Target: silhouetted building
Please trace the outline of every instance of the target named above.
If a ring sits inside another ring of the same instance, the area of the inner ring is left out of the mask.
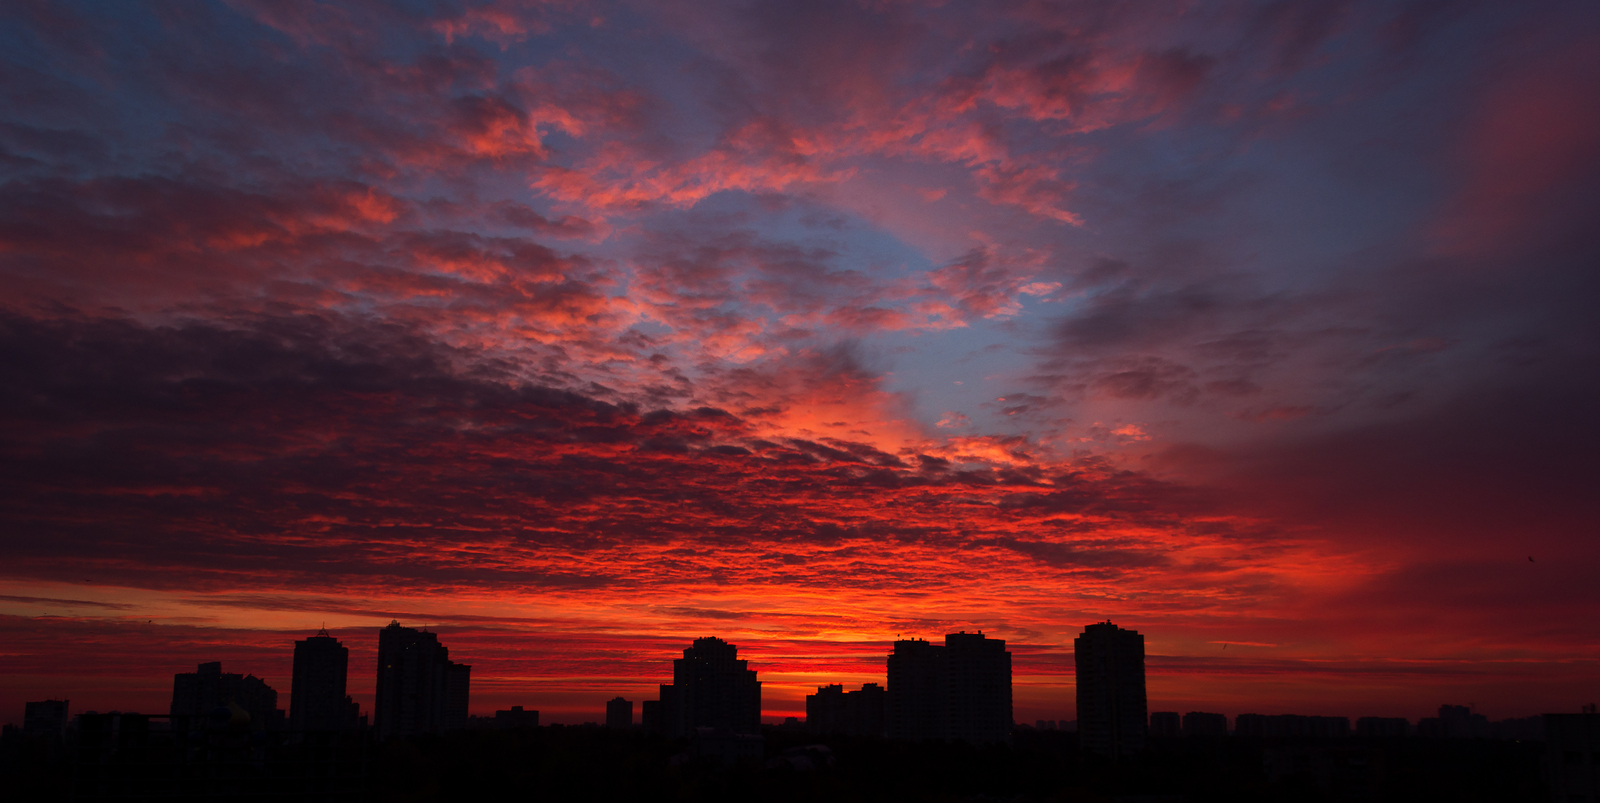
[[[747,661],[737,659],[737,647],[715,637],[697,638],[681,659],[674,659],[674,684],[661,686],[659,705],[661,722],[659,730],[670,736],[696,735],[698,728],[711,728],[737,734],[760,734],[760,685],[755,671],[748,668]]]
[[[1012,722],[1011,658],[1003,640],[962,632],[947,635],[942,647],[919,639],[896,641],[888,660],[886,700],[886,729],[892,738],[913,739],[963,740],[972,743],[1011,742]]]
[[[373,725],[381,738],[465,729],[469,702],[470,666],[449,661],[447,649],[439,643],[436,634],[391,623],[380,630],[376,697]]]
[[[1189,712],[1183,715],[1182,725],[1183,735],[1187,737],[1224,737],[1228,735],[1228,720],[1226,715],[1218,713],[1196,712]]]
[[[1149,717],[1149,736],[1163,738],[1176,738],[1182,735],[1182,720],[1178,712],[1152,712]]]
[[[849,715],[846,732],[850,735],[879,737],[886,735],[886,701],[887,697],[885,689],[877,683],[866,683],[858,690],[847,693],[846,709]]]
[[[69,719],[68,714],[69,700],[46,700],[25,703],[23,733],[29,736],[58,740],[64,737]]]
[[[1357,720],[1356,727],[1357,735],[1364,738],[1379,738],[1383,739],[1400,738],[1408,736],[1410,732],[1410,722],[1404,718],[1374,717],[1362,717]]]
[[[818,687],[816,693],[806,696],[806,726],[810,732],[818,734],[829,734],[842,732],[845,715],[845,692],[841,683]]]
[[[1014,724],[1012,716],[1011,655],[1005,648],[1004,640],[987,638],[980,632],[975,634],[959,633],[946,635],[946,669],[949,674],[950,738],[975,744],[990,743],[1011,743]]]
[[[1543,714],[1545,739],[1545,775],[1554,801],[1600,801],[1600,713],[1596,713],[1592,704],[1584,707],[1585,714]]]
[[[514,706],[508,710],[497,710],[494,715],[494,724],[497,729],[530,728],[539,726],[539,710],[524,710],[524,706]]]
[[[1490,737],[1496,739],[1518,741],[1545,741],[1543,716],[1531,716],[1533,717],[1515,718],[1497,721],[1490,723]]]
[[[847,692],[838,684],[819,687],[816,693],[806,697],[806,728],[811,732],[819,734],[843,734],[857,736],[884,736],[884,717],[885,695],[883,688],[875,683],[867,683],[859,690]]]
[[[322,629],[314,636],[295,642],[289,720],[291,730],[299,731],[327,731],[356,729],[359,724],[359,706],[346,694],[348,649]]]
[[[654,701],[644,701],[641,705],[641,725],[648,732],[666,735],[674,733],[678,726],[675,718],[678,710],[678,700],[676,687],[672,684],[661,684],[659,688],[658,699]]]
[[[1240,714],[1235,721],[1235,735],[1240,737],[1259,738],[1341,738],[1350,736],[1349,720],[1345,717],[1308,716],[1298,715],[1278,715]]]
[[[1148,725],[1144,659],[1144,638],[1137,631],[1120,628],[1108,621],[1086,626],[1084,632],[1074,640],[1076,673],[1079,739],[1082,749],[1116,759],[1132,755],[1144,749]]]
[[[913,740],[944,739],[948,731],[947,711],[944,702],[948,694],[943,648],[921,639],[897,640],[887,660],[888,732],[891,738]]]
[[[1486,738],[1490,736],[1490,724],[1486,716],[1473,713],[1468,706],[1450,705],[1440,705],[1438,710],[1439,716],[1435,718],[1424,718],[1418,721],[1417,736],[1427,738]]]
[[[606,723],[609,728],[627,729],[633,726],[633,703],[619,696],[607,702],[606,709]]]
[[[446,676],[445,705],[442,715],[442,728],[447,731],[465,729],[469,713],[470,693],[470,681],[471,665],[452,662],[447,662],[445,669]]]
[[[198,718],[211,717],[218,708],[231,710],[230,720],[236,724],[242,721],[252,730],[280,730],[283,724],[284,712],[277,708],[277,692],[260,679],[253,676],[221,672],[221,662],[201,663],[195,673],[179,673],[175,675],[173,696],[169,712],[172,717]]]
[[[124,761],[135,760],[149,745],[151,716],[134,713],[111,712],[103,714],[86,711],[75,719],[76,745],[72,751],[74,763],[80,766],[101,764],[118,759]],[[251,723],[241,707],[220,709],[218,718],[209,724],[244,731],[251,729]],[[80,796],[86,790],[74,789],[73,799],[84,799]]]

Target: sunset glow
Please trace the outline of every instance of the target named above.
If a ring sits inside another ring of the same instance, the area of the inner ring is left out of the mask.
[[[472,672],[472,713],[525,704],[555,723],[601,719],[606,698],[650,699],[691,638],[721,636],[760,674],[764,719],[798,716],[818,684],[880,682],[892,640],[982,629],[1013,651],[1016,720],[1074,718],[1073,636],[1106,619],[1146,635],[1152,710],[1411,716],[1469,700],[1494,719],[1574,708],[1600,694],[1600,531],[1593,512],[1600,445],[1600,17],[1594,4],[1276,3],[579,3],[226,1],[209,3],[7,3],[0,30],[0,713],[14,721],[26,700],[70,697],[73,709],[165,711],[175,674],[215,659],[288,692],[292,642],[325,627],[351,649],[350,690],[371,707],[378,628],[392,620],[430,628]]]

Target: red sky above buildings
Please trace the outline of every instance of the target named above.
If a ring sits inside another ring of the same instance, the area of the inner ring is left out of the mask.
[[[369,707],[377,628],[392,619],[436,629],[456,660],[474,665],[473,712],[523,704],[565,722],[599,719],[605,698],[648,699],[693,636],[727,637],[761,674],[767,718],[803,713],[803,695],[820,683],[880,681],[891,640],[978,628],[1011,644],[1018,720],[1073,718],[1072,637],[1106,618],[1146,634],[1152,709],[1422,717],[1441,703],[1474,703],[1493,718],[1571,709],[1600,695],[1600,533],[1594,519],[1600,330],[1600,16],[1590,3],[750,3],[336,3],[234,0],[215,3],[9,3],[0,36],[0,720],[19,720],[23,700],[69,697],[75,709],[164,710],[174,674],[208,659],[267,678],[287,705],[291,644],[324,624],[352,649],[352,691]]]

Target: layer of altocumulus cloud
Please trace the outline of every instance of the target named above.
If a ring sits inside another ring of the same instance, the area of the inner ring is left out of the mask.
[[[150,588],[169,596],[123,616],[236,627],[262,622],[410,616],[453,629],[468,656],[487,647],[466,632],[492,620],[527,635],[485,666],[485,677],[579,677],[594,651],[543,652],[553,631],[612,632],[645,677],[659,656],[633,642],[669,640],[686,625],[736,636],[756,649],[791,638],[876,645],[892,634],[981,626],[1025,645],[1064,645],[1081,622],[1112,609],[1152,630],[1154,650],[1195,650],[1219,636],[1284,645],[1268,668],[1316,676],[1284,654],[1314,656],[1337,642],[1382,665],[1396,646],[1372,633],[1373,604],[1390,611],[1399,601],[1382,580],[1363,586],[1369,567],[1294,545],[1280,530],[1226,515],[1202,494],[1134,474],[1089,466],[964,468],[933,454],[890,455],[858,442],[752,438],[742,420],[722,410],[647,411],[519,382],[468,354],[387,326],[306,315],[154,327],[107,319],[6,320],[3,354],[14,380],[5,397],[9,573],[25,583]],[[1388,615],[1385,631],[1412,640],[1402,656],[1423,664],[1388,679],[1478,677],[1490,656],[1593,658],[1559,644],[1559,624],[1540,634],[1504,632],[1487,653],[1470,627],[1503,617],[1507,626],[1542,606],[1591,605],[1586,595],[1541,599],[1534,589],[1578,588],[1557,569],[1518,579],[1489,575],[1469,562],[1443,575],[1402,571],[1391,584],[1404,593],[1412,581],[1437,593],[1458,578],[1501,590],[1494,601],[1452,600],[1462,627],[1419,642],[1412,622]],[[291,596],[308,587],[335,588],[355,598],[437,600],[429,612],[404,604],[358,607]],[[870,657],[788,666],[817,676],[875,671]],[[56,604],[76,602],[40,594],[7,602]],[[534,608],[522,621],[504,620],[507,607]],[[1064,670],[1059,661],[1031,669],[1047,677]],[[57,657],[33,657],[44,676]]]
[[[986,573],[1094,573],[1102,583],[1178,565],[1188,543],[1266,545],[1256,528],[1231,525],[1191,492],[1136,474],[1083,465],[990,465],[960,452],[889,454],[859,441],[764,438],[747,420],[719,409],[650,410],[520,381],[504,366],[386,324],[324,315],[250,316],[158,327],[98,318],[5,319],[0,349],[12,379],[4,395],[7,514],[19,528],[11,544],[12,570],[42,577],[113,579],[130,567],[165,567],[133,585],[203,588],[325,580],[423,589],[515,584],[534,590],[606,587],[613,591],[709,581],[871,589],[948,587],[951,566],[975,559]]]

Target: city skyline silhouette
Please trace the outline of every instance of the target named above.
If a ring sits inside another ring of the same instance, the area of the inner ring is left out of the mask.
[[[961,794],[993,795],[976,777],[1017,761],[1015,798],[1072,767],[1087,797],[1116,795],[1125,758],[1201,782],[1207,762],[1284,793],[1312,772],[1329,796],[1345,776],[1413,792],[1437,772],[1486,791],[1546,760],[1530,734],[1600,698],[1600,545],[1590,501],[1600,483],[1600,227],[1600,4],[1341,0],[966,0],[405,0],[19,0],[0,10],[0,725],[59,721],[96,768],[146,750],[182,752],[181,767],[245,772],[251,761],[382,763],[397,788],[431,788],[482,754],[515,764],[520,750],[587,757],[547,771],[605,779],[609,755],[656,782],[701,759],[854,780],[852,760],[923,773],[963,755]],[[1582,727],[1555,726],[1542,744],[1569,743],[1583,759]],[[403,751],[426,742],[441,752],[408,765]],[[332,734],[307,743],[256,734]]]
[[[634,702],[620,695],[603,702],[603,720],[573,725],[541,722],[540,711],[519,705],[487,715],[470,715],[471,665],[453,661],[439,634],[391,622],[379,630],[378,699],[372,722],[347,695],[348,649],[324,629],[293,644],[295,678],[287,717],[278,691],[251,673],[226,673],[216,661],[174,675],[169,713],[71,711],[70,700],[29,701],[21,727],[7,723],[0,734],[0,772],[11,792],[39,799],[85,800],[211,796],[331,801],[422,790],[426,799],[527,791],[526,767],[557,759],[537,777],[540,790],[553,784],[590,799],[707,799],[682,785],[715,779],[735,799],[766,796],[756,789],[776,783],[796,799],[837,799],[842,783],[858,792],[888,784],[904,799],[943,797],[951,786],[919,791],[897,780],[938,751],[956,751],[937,765],[970,779],[957,784],[981,789],[1095,787],[1108,791],[1179,791],[1235,799],[1331,801],[1429,797],[1457,800],[1583,800],[1599,790],[1590,766],[1600,759],[1600,715],[1590,703],[1579,711],[1494,721],[1465,705],[1444,704],[1414,725],[1405,718],[1322,715],[1149,711],[1143,634],[1108,620],[1086,625],[1074,644],[1079,720],[1013,720],[1013,666],[1006,642],[981,633],[949,632],[941,643],[898,638],[884,660],[886,684],[823,684],[806,698],[806,717],[762,724],[760,670],[738,656],[738,646],[715,636],[698,637],[670,662],[671,678],[633,719]],[[1027,773],[993,774],[996,761],[1029,764]],[[578,768],[590,761],[611,769],[603,781]],[[822,788],[800,794],[801,778]]]
[[[943,646],[915,638],[894,640],[879,678],[851,691],[839,683],[821,685],[805,696],[800,718],[783,708],[771,713],[760,705],[759,666],[737,657],[737,647],[715,636],[698,638],[679,657],[665,660],[668,683],[651,684],[655,699],[629,699],[622,694],[553,718],[547,710],[542,723],[637,727],[671,736],[685,737],[704,726],[757,734],[758,728],[797,720],[813,731],[917,740],[1003,741],[1014,727],[1029,728],[1030,718],[1013,716],[1010,690],[1014,672],[1004,641],[963,632],[947,634]],[[540,724],[539,696],[524,689],[501,692],[533,704],[496,710],[490,702],[471,703],[469,666],[451,660],[436,631],[407,627],[393,619],[378,631],[380,647],[379,685],[387,681],[392,690],[365,709],[343,691],[349,686],[348,649],[324,627],[292,645],[299,685],[280,690],[250,672],[223,673],[221,661],[202,662],[196,672],[177,672],[167,709],[173,717],[205,717],[217,707],[243,709],[253,729],[308,731],[365,730],[380,706],[390,723],[371,726],[380,738],[467,729],[469,720],[520,722],[525,708],[532,724]],[[1084,749],[1108,755],[1142,752],[1149,737],[1188,735],[1227,735],[1238,720],[1241,735],[1490,736],[1490,719],[1476,711],[1478,705],[1438,704],[1437,716],[1420,718],[1258,712],[1275,708],[1267,701],[1250,701],[1238,713],[1166,712],[1148,697],[1142,634],[1107,621],[1086,625],[1075,644],[1078,710],[1091,710]],[[946,710],[975,705],[993,712],[967,723]],[[36,706],[66,706],[54,697],[44,702],[29,701],[27,720]],[[1063,728],[1079,729],[1079,719],[1051,718]],[[974,652],[971,659],[946,650],[952,643]],[[986,716],[998,717],[1000,731],[980,722]],[[989,645],[1002,662],[978,655]],[[708,691],[679,693],[697,683]],[[970,691],[999,683],[999,691]],[[52,720],[70,715],[50,708]],[[1506,717],[1512,723],[1536,717]]]

